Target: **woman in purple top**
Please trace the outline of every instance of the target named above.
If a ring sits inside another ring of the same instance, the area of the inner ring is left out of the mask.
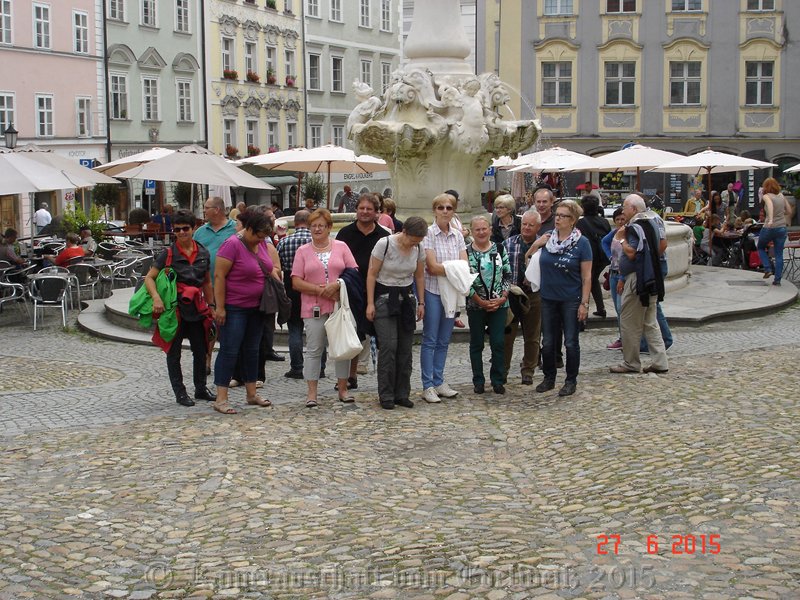
[[[259,397],[256,390],[258,351],[263,328],[263,315],[258,311],[265,282],[265,273],[272,273],[273,264],[263,242],[269,232],[269,222],[266,215],[258,211],[247,211],[239,216],[244,228],[241,237],[234,235],[221,244],[216,256],[214,293],[217,306],[216,321],[220,329],[219,338],[220,348],[215,365],[215,384],[217,388],[217,400],[213,405],[215,410],[224,414],[235,414],[236,410],[228,404],[228,389],[240,350],[244,357],[244,379],[248,404],[260,406],[271,406],[271,402]]]

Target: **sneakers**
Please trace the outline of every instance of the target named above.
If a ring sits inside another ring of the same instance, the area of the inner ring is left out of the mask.
[[[454,397],[458,395],[458,391],[454,390],[446,383],[442,383],[442,384],[435,388],[435,392],[441,397],[450,398]]]
[[[439,403],[442,401],[437,394],[435,388],[431,387],[425,389],[422,394],[424,400],[429,403]]]
[[[622,343],[621,339],[618,339],[605,347],[610,350],[622,350]]]

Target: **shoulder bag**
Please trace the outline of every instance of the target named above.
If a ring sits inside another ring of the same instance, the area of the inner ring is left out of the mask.
[[[350,308],[346,286],[343,280],[339,278],[340,290],[340,299],[336,304],[334,312],[330,315],[324,325],[328,344],[328,357],[334,361],[341,360],[350,360],[359,354],[362,350],[362,343],[358,336],[355,319]]]

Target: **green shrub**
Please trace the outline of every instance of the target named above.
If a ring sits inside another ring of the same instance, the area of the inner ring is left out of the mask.
[[[140,208],[136,208],[131,210],[128,216],[127,223],[130,225],[141,225],[150,222],[150,216],[147,210]]]
[[[313,198],[318,204],[326,200],[327,188],[321,175],[313,174],[315,175],[306,175],[303,187],[303,199],[308,198]]]
[[[98,205],[94,204],[91,206],[88,216],[85,212],[82,207],[71,204],[68,204],[64,213],[60,226],[62,230],[59,234],[63,237],[66,233],[78,233],[85,226],[89,226],[93,238],[98,242],[102,241],[104,232],[106,228],[102,221],[103,215]]]

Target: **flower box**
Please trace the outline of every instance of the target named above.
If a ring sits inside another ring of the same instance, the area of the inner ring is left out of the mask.
[[[252,71],[248,71],[246,75],[246,78],[248,82],[256,83],[260,83],[260,78],[258,74]]]
[[[268,149],[268,153],[273,153],[278,151],[278,148],[275,146],[270,146]]]
[[[285,82],[288,87],[294,87],[295,85],[295,77],[291,75],[287,75],[285,79]]]
[[[226,150],[226,155],[231,158],[235,157],[238,153],[238,148],[229,144],[226,147],[225,152]]]
[[[248,156],[256,156],[260,154],[260,148],[252,145],[247,145],[247,150]]]
[[[267,8],[275,10],[276,8],[276,0],[266,0],[266,6]]]
[[[224,69],[223,72],[223,77],[224,79],[233,80],[238,80],[238,73],[236,70],[228,69]]]

